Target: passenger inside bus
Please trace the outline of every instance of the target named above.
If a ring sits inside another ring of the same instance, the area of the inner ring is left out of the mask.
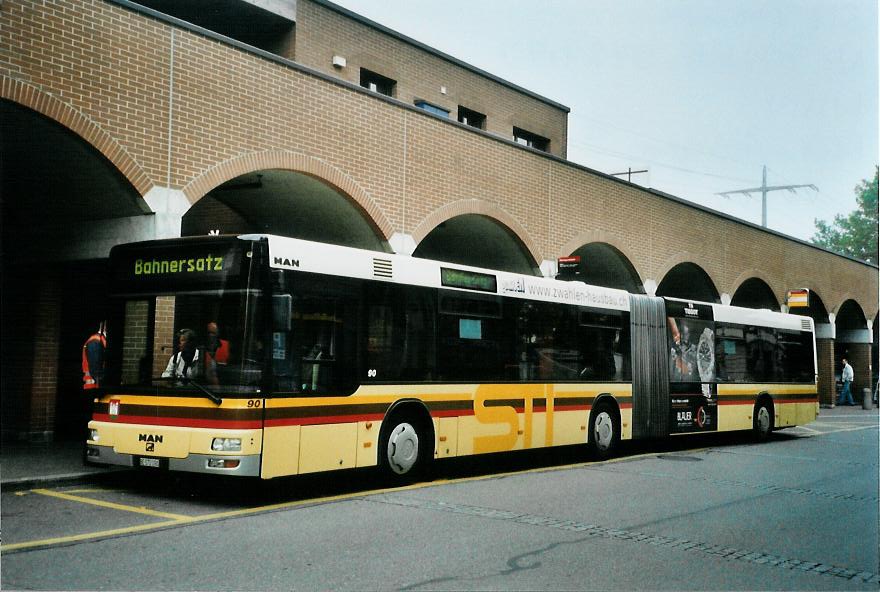
[[[215,386],[220,384],[219,374],[229,364],[230,350],[230,346],[229,341],[219,337],[219,329],[218,324],[214,321],[207,323],[207,335],[205,349],[205,373],[209,384]]]
[[[195,332],[189,329],[181,329],[178,334],[178,346],[177,350],[171,357],[165,370],[162,374],[163,378],[173,378],[177,377],[192,378],[197,378],[201,376],[202,364],[202,358],[200,350],[196,345],[197,336]]]

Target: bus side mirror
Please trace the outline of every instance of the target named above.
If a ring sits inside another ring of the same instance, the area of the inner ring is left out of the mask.
[[[291,331],[292,307],[292,296],[288,294],[273,295],[273,330],[277,332],[280,331]]]

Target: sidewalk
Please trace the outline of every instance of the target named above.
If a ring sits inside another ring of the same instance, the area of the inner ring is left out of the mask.
[[[72,484],[98,481],[113,473],[128,470],[123,468],[104,468],[84,465],[82,458],[83,443],[71,441],[48,443],[1,443],[0,448],[0,490],[11,491],[62,484]],[[840,406],[820,409],[820,417],[866,416],[879,413],[877,407],[867,411],[859,406]]]
[[[126,469],[86,466],[83,460],[83,442],[67,441],[46,443],[29,443],[7,442],[0,444],[0,490],[6,492],[67,483],[71,484],[98,481],[111,473]]]

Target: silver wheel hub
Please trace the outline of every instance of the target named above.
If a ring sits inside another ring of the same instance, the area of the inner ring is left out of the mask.
[[[390,468],[396,473],[402,475],[407,473],[417,463],[419,452],[419,442],[418,435],[414,427],[408,423],[401,423],[393,429],[388,439],[387,456]]]
[[[761,433],[765,433],[769,431],[770,427],[770,416],[769,412],[767,408],[762,406],[759,409],[757,413],[757,423],[758,429]]]
[[[602,411],[595,417],[593,434],[596,447],[601,450],[608,450],[612,444],[614,436],[614,424],[611,416],[607,411]]]

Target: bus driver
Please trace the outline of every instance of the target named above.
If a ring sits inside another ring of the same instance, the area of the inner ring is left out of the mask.
[[[189,329],[181,329],[179,332],[178,343],[178,351],[172,355],[165,370],[162,374],[163,378],[175,377],[194,378],[201,376],[201,359],[200,351],[196,346],[196,336],[195,332]]]

